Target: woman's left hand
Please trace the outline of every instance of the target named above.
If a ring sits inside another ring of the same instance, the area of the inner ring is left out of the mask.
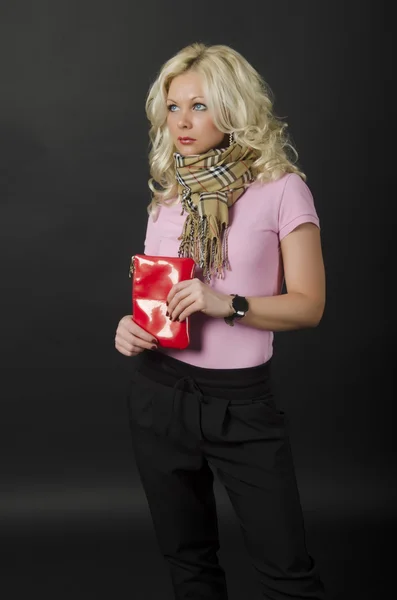
[[[232,297],[229,295],[214,291],[210,286],[195,277],[194,279],[183,281],[176,284],[172,287],[167,297],[168,307],[168,313],[172,321],[178,320],[182,321],[187,317],[196,312],[200,311],[211,317],[222,318],[230,315],[234,313],[231,303]]]

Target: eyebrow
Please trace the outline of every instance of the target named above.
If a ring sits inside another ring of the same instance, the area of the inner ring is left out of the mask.
[[[205,98],[202,96],[196,96],[190,99],[193,100],[197,98]],[[177,102],[171,99],[171,98],[167,98],[167,101]]]

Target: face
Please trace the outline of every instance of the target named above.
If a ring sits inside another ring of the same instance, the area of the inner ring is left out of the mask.
[[[175,146],[178,152],[184,156],[202,154],[213,148],[224,147],[228,145],[228,136],[217,128],[213,122],[210,111],[207,107],[202,85],[201,76],[197,73],[191,71],[175,77],[171,82],[168,93],[167,102],[167,124]],[[180,138],[188,138],[187,142],[183,143]]]

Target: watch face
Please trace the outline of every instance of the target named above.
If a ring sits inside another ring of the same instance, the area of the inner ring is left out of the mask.
[[[240,312],[241,311],[243,313],[247,312],[249,307],[248,302],[245,297],[237,296],[235,296],[232,301],[232,303],[233,307],[236,312]]]

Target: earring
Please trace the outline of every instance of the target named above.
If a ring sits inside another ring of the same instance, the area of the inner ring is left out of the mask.
[[[234,140],[234,135],[232,131],[229,135],[229,145],[233,145],[232,144]]]

